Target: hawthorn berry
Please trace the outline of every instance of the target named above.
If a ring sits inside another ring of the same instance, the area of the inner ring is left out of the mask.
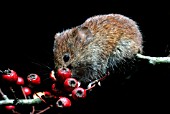
[[[67,78],[64,82],[64,87],[66,91],[70,92],[74,89],[78,87],[78,81],[74,78]]]
[[[24,79],[23,78],[19,76],[17,80],[16,84],[22,86],[24,85]]]
[[[72,92],[72,97],[74,100],[81,99],[85,98],[86,96],[86,89],[85,89],[81,87],[79,87],[75,88]]]
[[[70,69],[66,68],[59,68],[57,71],[57,76],[60,82],[64,82],[65,80],[66,79],[71,77],[72,73]]]
[[[56,84],[54,82],[51,87],[51,90],[55,93],[57,93],[58,89],[57,91]]]
[[[36,74],[32,73],[28,75],[27,78],[28,82],[33,85],[39,85],[41,82],[40,76]]]
[[[18,78],[18,77],[17,73],[13,70],[8,69],[4,71],[2,75],[2,79],[9,82],[17,82]]]
[[[70,99],[69,99],[66,97],[60,97],[57,101],[56,103],[56,107],[59,108],[69,108],[71,106],[71,102]]]
[[[45,91],[43,92],[45,96],[50,96],[52,94],[48,91]]]
[[[22,88],[24,93],[26,96],[30,96],[32,93],[31,89],[28,87],[24,87]]]
[[[9,110],[14,110],[15,108],[15,106],[13,105],[7,105],[6,104],[5,109],[11,111]]]

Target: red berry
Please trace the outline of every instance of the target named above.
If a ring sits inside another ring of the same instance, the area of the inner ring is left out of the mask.
[[[50,73],[50,79],[52,79],[52,81],[56,81],[55,72],[52,70]]]
[[[18,76],[16,72],[13,70],[7,69],[9,70],[5,70],[2,75],[2,79],[9,82],[16,82],[18,80]]]
[[[57,101],[56,103],[56,107],[59,108],[69,108],[71,106],[71,102],[70,99],[69,99],[66,97],[60,97]]]
[[[52,91],[55,93],[58,91],[56,87],[56,84],[54,82],[51,87]]]
[[[16,84],[21,86],[24,85],[24,79],[22,77],[18,77]]]
[[[64,87],[66,91],[70,92],[77,87],[78,87],[78,81],[74,78],[67,78],[64,82]]]
[[[27,77],[28,82],[33,85],[39,85],[41,83],[41,79],[40,79],[39,75],[32,73],[33,74],[29,74]]]
[[[32,94],[32,92],[30,88],[28,87],[23,87],[23,91],[26,96],[28,96]]]
[[[44,95],[46,96],[50,96],[52,94],[50,92],[46,91],[44,91]]]
[[[14,110],[15,108],[15,106],[13,105],[9,105],[5,106],[5,109],[8,110]]]
[[[81,97],[81,99],[86,97],[86,89],[79,87],[75,88],[72,92],[72,96],[74,100],[80,99]]]
[[[60,82],[64,82],[65,80],[66,79],[71,77],[72,73],[70,69],[66,68],[59,68],[57,71],[57,75],[59,79]]]

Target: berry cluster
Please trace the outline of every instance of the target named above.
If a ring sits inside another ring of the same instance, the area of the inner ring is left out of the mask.
[[[54,71],[51,71],[50,76],[50,78],[53,82],[51,87],[52,91],[53,94],[55,95],[59,95],[59,98],[56,103],[56,107],[61,107],[59,108],[70,107],[71,105],[71,100],[69,99],[77,100],[86,98],[87,90],[87,89],[80,87],[80,82],[74,78],[70,77],[72,76],[72,73],[70,69],[66,68],[59,68],[56,73],[56,76]]]
[[[68,108],[72,106],[72,101],[78,100],[86,98],[87,94],[87,91],[92,89],[98,80],[91,83],[90,83],[88,87],[86,88],[81,87],[81,85],[79,81],[74,78],[72,78],[72,73],[70,69],[66,68],[59,68],[55,73],[54,70],[51,71],[49,75],[49,79],[53,82],[51,84],[50,82],[51,88],[51,90],[47,91],[35,91],[34,88],[41,84],[41,79],[39,75],[34,73],[29,74],[26,78],[26,80],[23,77],[19,76],[18,75],[14,70],[9,69],[2,71],[1,72],[1,80],[5,82],[6,84],[10,85],[10,88],[13,93],[15,97],[15,103],[11,104],[5,105],[5,109],[7,110],[14,111],[16,108],[16,104],[19,103],[14,91],[12,87],[15,85],[20,86],[25,99],[29,100],[30,99],[39,99],[42,101],[40,102],[48,103],[50,107],[61,108]],[[53,100],[50,101],[56,101],[54,102],[56,103],[48,102],[49,98]],[[8,97],[2,97],[6,100],[10,100],[9,99]],[[25,85],[25,80],[26,82],[27,80],[27,85]],[[3,96],[3,94],[1,90],[1,95]]]

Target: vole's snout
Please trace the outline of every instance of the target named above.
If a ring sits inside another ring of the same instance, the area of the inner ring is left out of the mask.
[[[73,68],[71,64],[66,67],[69,68],[71,71]]]

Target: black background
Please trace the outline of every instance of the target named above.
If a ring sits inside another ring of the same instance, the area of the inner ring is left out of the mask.
[[[152,2],[144,1],[103,0],[105,1],[95,0],[87,0],[83,1],[67,1],[45,2],[13,2],[1,3],[0,18],[0,68],[3,69],[10,68],[16,70],[21,76],[26,77],[27,73],[35,72],[41,74],[42,78],[46,78],[46,75],[50,70],[43,65],[53,68],[53,54],[52,52],[54,36],[56,32],[60,32],[67,29],[78,25],[84,22],[88,17],[99,14],[118,13],[129,17],[137,22],[143,35],[144,44],[144,54],[151,56],[167,56],[170,49],[169,33],[170,19],[170,10],[167,2],[163,1],[156,1]],[[112,83],[115,81],[109,81],[110,83],[106,84],[106,87],[102,87],[101,90],[96,92],[93,99],[89,100],[88,104],[81,106],[87,108],[79,108],[82,112],[86,111],[93,112],[107,111],[116,112],[116,111],[120,112],[124,111],[129,112],[146,112],[169,111],[170,93],[169,95],[170,85],[170,70],[168,64],[163,64],[155,66],[144,64],[141,68],[135,75],[135,77],[123,86]]]

